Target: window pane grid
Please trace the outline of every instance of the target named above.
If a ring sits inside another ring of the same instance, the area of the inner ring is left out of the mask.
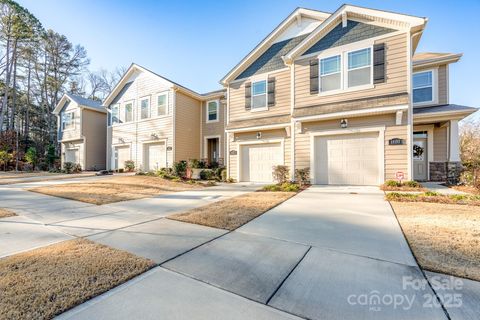
[[[266,107],[266,101],[267,97],[266,90],[266,80],[262,80],[262,81],[253,82],[252,87],[252,109],[258,108],[262,108]]]
[[[216,102],[213,101],[208,103],[208,121],[216,121],[217,119],[217,102]]]
[[[166,94],[162,94],[157,97],[157,113],[159,116],[162,115],[166,115],[167,113],[167,96]]]

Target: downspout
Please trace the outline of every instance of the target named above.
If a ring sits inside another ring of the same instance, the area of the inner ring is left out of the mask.
[[[290,97],[291,103],[291,127],[290,131],[291,147],[290,154],[291,152],[290,160],[291,158],[291,180],[295,182],[295,162],[296,164],[295,157],[295,134],[296,136],[295,127],[295,121],[293,117],[294,110],[295,106],[295,63],[291,63],[290,66],[291,86],[290,91],[291,99]]]
[[[172,110],[173,124],[172,129],[173,127],[172,140],[172,162],[169,166],[167,162],[167,167],[170,167],[171,167],[176,160],[175,156],[176,148],[175,142],[176,134],[176,98],[177,88],[174,87],[172,90]]]
[[[229,119],[230,101],[230,87],[231,86],[227,85],[226,98],[226,111],[225,109],[226,115],[226,124],[224,128],[226,145],[225,155],[227,167],[227,179],[230,179],[231,176],[230,171],[231,173],[230,166],[231,168],[230,161],[230,134],[226,131],[226,127],[229,123]]]

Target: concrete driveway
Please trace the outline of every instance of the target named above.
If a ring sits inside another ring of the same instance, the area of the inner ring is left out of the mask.
[[[161,264],[143,278],[132,281],[64,314],[61,318],[88,319],[95,315],[115,319],[127,319],[133,315],[145,318],[185,319],[192,318],[204,319],[243,318],[274,319],[290,318],[317,319],[448,319],[441,307],[425,307],[426,298],[436,300],[436,296],[429,286],[418,287],[412,284],[425,281],[425,277],[415,262],[391,209],[379,189],[364,187],[326,187],[314,186],[289,200],[235,231],[215,233],[211,228],[184,232],[198,239],[211,239],[178,254],[150,256]],[[118,230],[105,237],[101,234],[90,238],[115,246],[121,238],[129,239],[127,235],[118,235]],[[165,228],[147,222],[140,233],[155,235]],[[133,245],[123,248],[147,257],[149,252],[143,253]],[[157,251],[164,247],[162,241],[148,240],[156,245]],[[160,236],[169,237],[170,233],[166,232]]]

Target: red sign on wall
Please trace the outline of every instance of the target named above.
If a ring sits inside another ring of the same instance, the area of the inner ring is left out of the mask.
[[[401,181],[405,179],[405,173],[402,171],[397,171],[395,174],[396,179]]]

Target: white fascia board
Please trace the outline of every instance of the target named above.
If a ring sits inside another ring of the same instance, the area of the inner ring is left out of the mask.
[[[458,110],[456,111],[451,111],[435,112],[429,113],[415,114],[413,115],[414,119],[423,119],[440,117],[444,117],[449,116],[462,118],[467,116],[477,111],[478,110]]]
[[[235,129],[226,129],[225,131],[228,133],[242,132],[246,132],[258,130],[265,130],[280,129],[288,127],[292,124],[290,123],[286,123],[282,124],[269,125],[259,126],[247,127]]]
[[[383,114],[388,113],[394,113],[398,111],[408,110],[408,105],[399,105],[395,106],[391,106],[374,108],[359,110],[340,112],[331,113],[319,115],[305,116],[292,118],[297,122],[313,121],[322,120],[326,120],[339,118],[346,117],[355,117],[367,115]]]

